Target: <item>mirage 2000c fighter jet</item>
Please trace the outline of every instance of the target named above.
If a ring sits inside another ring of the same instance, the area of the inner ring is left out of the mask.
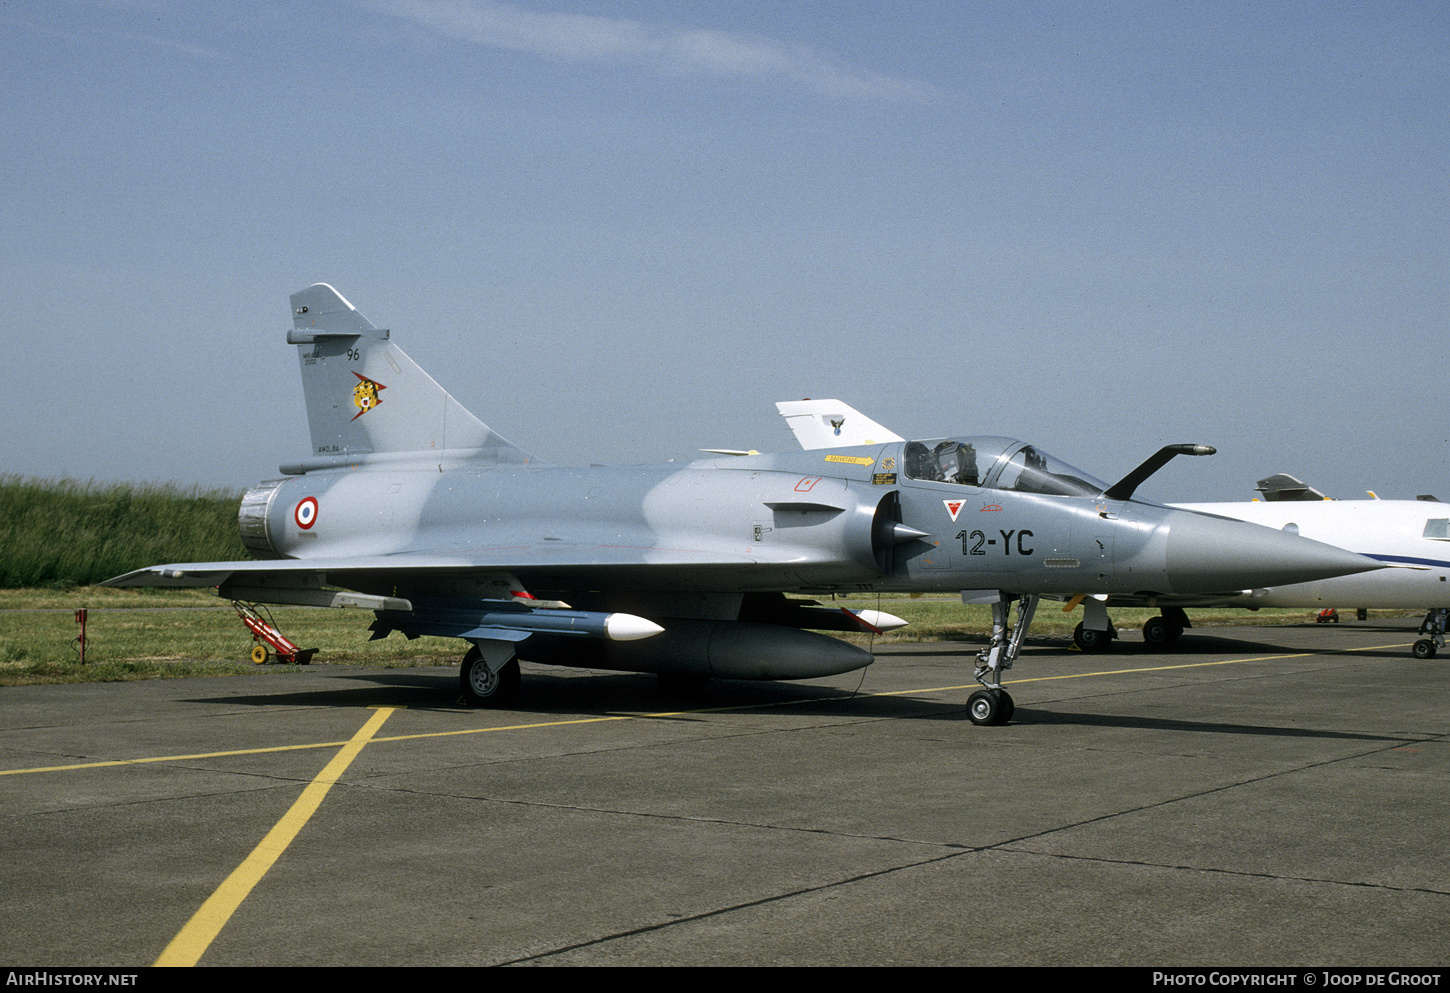
[[[109,580],[115,586],[215,586],[223,598],[266,603],[361,607],[375,611],[374,637],[436,635],[470,642],[459,672],[462,694],[472,706],[506,705],[520,685],[519,661],[652,673],[671,679],[803,679],[852,671],[873,662],[869,652],[815,631],[867,630],[897,622],[887,614],[832,610],[785,594],[998,590],[993,641],[980,655],[968,714],[978,724],[1005,723],[1015,709],[1000,680],[1018,654],[1039,595],[1208,594],[1301,582],[1379,568],[1374,561],[1291,534],[1130,499],[1135,485],[1173,455],[1162,453],[1110,487],[1029,445],[1003,438],[894,440],[843,448],[708,458],[685,466],[565,468],[544,464],[499,436],[465,409],[332,287],[318,283],[290,297],[312,442],[312,453],[244,494],[239,513],[242,536],[257,560],[159,565]],[[1011,603],[1019,603],[1018,623],[1007,633]]]

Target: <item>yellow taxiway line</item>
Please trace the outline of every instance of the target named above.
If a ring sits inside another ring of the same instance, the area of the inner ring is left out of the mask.
[[[154,966],[194,966],[242,902],[286,849],[317,809],[331,788],[396,708],[378,708],[376,712],[311,782],[284,817],[273,827],[247,858],[203,904],[157,959]]]

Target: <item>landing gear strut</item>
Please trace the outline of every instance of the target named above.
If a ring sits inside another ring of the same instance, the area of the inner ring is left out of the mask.
[[[1447,617],[1450,617],[1450,609],[1442,608],[1434,608],[1429,611],[1419,629],[1421,634],[1427,634],[1431,637],[1418,640],[1413,644],[1412,653],[1416,659],[1429,659],[1434,658],[1439,648],[1443,648],[1446,643]]]
[[[1010,695],[1001,687],[1000,673],[1010,668],[1018,655],[1039,599],[1037,595],[1025,595],[1019,598],[1003,591],[992,606],[993,622],[991,644],[978,655],[974,676],[985,689],[974,692],[969,698],[967,706],[969,718],[977,725],[999,725],[1007,723],[1015,712],[1015,704]],[[1013,600],[1018,600],[1017,620],[1008,633],[1008,623]]]

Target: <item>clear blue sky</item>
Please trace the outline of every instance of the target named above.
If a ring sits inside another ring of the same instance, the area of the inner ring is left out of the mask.
[[[1450,6],[1442,2],[1300,3],[647,2],[332,0],[303,3],[19,0],[0,4],[0,275],[7,345],[0,367],[0,472],[245,487],[308,450],[286,295],[317,280],[332,283],[480,417],[519,445],[557,463],[689,460],[700,447],[791,447],[775,400],[838,396],[906,435],[993,433],[1025,437],[1099,477],[1115,479],[1166,442],[1212,443],[1217,457],[1174,462],[1139,493],[1160,500],[1249,498],[1256,478],[1287,470],[1338,496],[1450,494],[1450,419],[1444,399],[1450,283]]]

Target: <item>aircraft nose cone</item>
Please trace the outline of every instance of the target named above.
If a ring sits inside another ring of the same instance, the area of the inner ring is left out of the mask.
[[[1184,511],[1171,522],[1166,547],[1167,572],[1175,592],[1215,592],[1297,584],[1384,568],[1381,563],[1350,551],[1288,533],[1253,524]]]

